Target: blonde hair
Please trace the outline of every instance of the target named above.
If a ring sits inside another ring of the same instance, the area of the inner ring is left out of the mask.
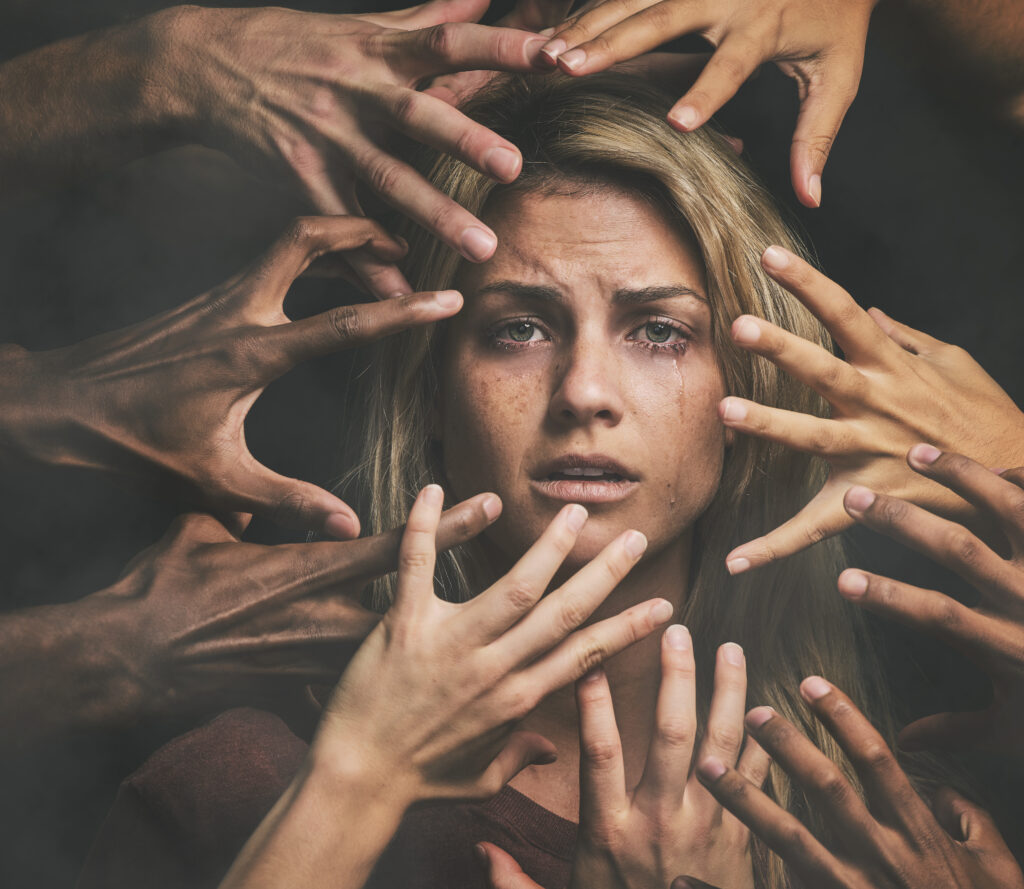
[[[524,172],[513,185],[503,187],[451,157],[429,152],[418,158],[420,169],[433,185],[479,217],[492,197],[511,191],[548,193],[622,187],[657,204],[696,242],[706,267],[714,344],[729,393],[787,410],[824,415],[823,401],[767,361],[733,346],[729,332],[733,318],[750,313],[830,349],[830,338],[819,322],[794,298],[764,274],[759,257],[766,246],[777,243],[806,256],[771,199],[720,134],[707,127],[685,135],[672,130],[664,120],[671,100],[642,82],[616,74],[574,79],[557,77],[504,77],[462,110],[521,148]],[[727,454],[718,494],[695,526],[693,573],[681,620],[690,628],[696,649],[703,725],[710,701],[715,649],[724,641],[739,641],[747,653],[750,702],[770,705],[799,727],[860,786],[838,745],[811,715],[798,693],[803,677],[819,673],[843,688],[878,725],[889,719],[884,690],[868,680],[880,672],[866,640],[861,614],[837,594],[834,582],[844,560],[838,540],[828,540],[776,564],[732,579],[723,568],[728,550],[790,519],[822,485],[826,469],[820,461],[758,438],[739,436]],[[371,534],[403,524],[417,491],[428,482],[444,483],[437,446],[430,441],[430,413],[436,397],[439,330],[418,329],[387,340],[376,348],[368,381],[368,414],[354,493]],[[406,225],[403,233],[411,243],[406,272],[417,291],[450,288],[456,277],[461,257],[421,229]],[[438,577],[444,595],[458,601],[471,595],[476,550],[472,544],[440,557]],[[827,828],[780,769],[773,767],[767,791],[824,837]],[[755,875],[758,886],[782,887],[790,884],[780,861],[755,839]],[[393,578],[384,578],[374,587],[374,605],[383,609],[390,602]]]

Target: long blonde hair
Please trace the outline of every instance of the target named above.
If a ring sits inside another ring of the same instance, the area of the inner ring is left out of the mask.
[[[664,118],[672,100],[642,82],[615,74],[573,79],[556,76],[502,78],[462,110],[521,148],[524,172],[512,186],[502,186],[448,156],[426,151],[416,161],[429,182],[479,217],[491,197],[513,189],[528,192],[623,188],[661,206],[698,245],[706,268],[714,344],[729,393],[787,410],[824,415],[826,407],[814,393],[786,376],[771,363],[735,347],[728,333],[737,315],[751,313],[830,349],[830,338],[818,320],[763,272],[759,257],[766,246],[777,243],[806,256],[769,196],[722,137],[708,127],[685,135],[671,130]],[[695,527],[693,571],[682,618],[695,641],[703,725],[710,700],[715,648],[724,641],[738,641],[747,652],[750,703],[769,704],[797,725],[859,785],[838,745],[810,714],[799,695],[798,684],[806,675],[822,674],[846,691],[879,724],[889,724],[883,689],[868,680],[879,675],[859,613],[836,593],[835,580],[843,561],[840,543],[831,539],[771,566],[732,579],[724,569],[724,557],[732,547],[760,535],[794,515],[822,485],[826,470],[821,461],[754,437],[739,436],[728,452],[718,493]],[[437,446],[430,440],[430,414],[437,394],[439,331],[418,329],[384,341],[376,349],[367,381],[367,417],[353,493],[371,534],[403,524],[417,491],[428,482],[444,483]],[[411,244],[406,269],[415,290],[434,290],[452,287],[461,257],[421,229],[409,225],[402,231]],[[443,594],[458,601],[472,595],[473,545],[440,557],[438,575]],[[828,835],[823,821],[777,767],[770,777],[768,792],[821,836]],[[782,887],[790,884],[779,860],[755,841],[755,875],[758,886]],[[383,609],[391,599],[392,577],[374,586],[374,605]]]

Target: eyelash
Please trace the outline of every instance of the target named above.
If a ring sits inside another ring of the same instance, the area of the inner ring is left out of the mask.
[[[651,316],[631,331],[627,339],[643,348],[658,351],[685,352],[690,342],[691,333],[688,329],[669,319],[663,317]],[[543,334],[542,326],[539,321],[529,317],[513,319],[503,322],[486,333],[490,344],[493,348],[512,353],[529,347],[538,340],[515,341],[501,338],[500,334],[515,325],[530,325]],[[648,340],[644,341],[634,338],[637,333],[650,325],[660,325],[668,328],[672,334],[677,334],[681,338],[678,342],[659,343]]]

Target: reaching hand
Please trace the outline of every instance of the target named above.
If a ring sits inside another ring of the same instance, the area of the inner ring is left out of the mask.
[[[491,797],[528,763],[553,758],[554,746],[537,734],[513,731],[516,725],[543,698],[646,635],[669,619],[673,608],[664,600],[652,600],[582,629],[578,629],[636,563],[647,545],[639,531],[625,531],[560,587],[543,595],[586,522],[586,511],[578,504],[565,507],[509,573],[469,602],[454,605],[434,595],[435,536],[443,494],[436,484],[422,490],[411,512],[402,543],[396,599],[384,618],[353,658],[327,708],[312,750],[315,761],[328,765],[340,758],[386,786],[388,794],[408,805],[421,800]]]
[[[109,706],[131,721],[201,715],[229,707],[298,699],[308,683],[334,684],[346,661],[381,618],[360,605],[360,594],[371,580],[396,568],[402,529],[350,542],[322,542],[268,546],[244,543],[212,515],[189,514],[178,518],[161,541],[136,556],[114,586],[81,600],[82,619],[107,626],[105,647],[96,658],[111,665],[102,684],[105,694],[120,696]],[[442,516],[437,545],[446,549],[475,537],[500,514],[500,500],[484,493],[454,507]]]
[[[695,668],[688,630],[674,625],[664,634],[662,644],[662,678],[657,705],[655,733],[652,737],[642,778],[633,790],[626,788],[622,750],[608,681],[600,670],[590,673],[576,685],[580,717],[581,789],[580,829],[570,885],[573,889],[643,889],[667,885],[681,873],[734,889],[754,886],[747,828],[723,809],[691,773],[691,759],[697,734]],[[714,756],[727,760],[759,787],[767,775],[770,759],[754,740],[748,738],[742,752],[746,678],[742,648],[730,643],[719,648],[710,716],[699,757]],[[540,889],[507,853],[487,843],[480,845],[487,856],[493,889]]]
[[[791,176],[797,195],[804,205],[816,207],[821,203],[821,176],[835,137],[859,86],[869,20],[875,0],[632,0],[593,0],[557,29],[541,52],[572,76],[597,72],[646,52],[670,40],[689,34],[701,34],[716,47],[702,74],[669,112],[669,123],[686,132],[703,125],[763,63],[772,62],[798,82],[801,106],[791,150]]]
[[[737,345],[766,358],[820,394],[832,407],[828,419],[780,410],[735,397],[724,398],[719,409],[726,426],[820,456],[828,462],[831,474],[821,491],[796,516],[764,536],[739,547],[727,556],[727,566],[733,574],[791,555],[853,524],[843,507],[843,496],[852,485],[862,485],[948,515],[966,515],[970,507],[946,488],[909,469],[905,458],[908,448],[920,441],[931,441],[943,449],[965,453],[988,465],[1011,466],[1024,463],[1024,415],[1008,396],[968,353],[893,321],[878,310],[863,311],[848,293],[802,260],[780,247],[770,247],[761,259],[765,270],[822,321],[845,356],[845,360],[758,317],[742,316],[733,321],[732,334]]]
[[[935,714],[905,726],[899,737],[901,747],[911,750],[933,747],[956,748],[972,747],[1021,757],[1024,746],[1024,490],[1024,469],[1007,470],[1000,476],[963,456],[942,453],[927,444],[912,447],[907,460],[913,470],[954,490],[988,518],[1002,531],[1009,548],[1008,558],[998,555],[968,530],[902,500],[855,486],[844,499],[847,510],[856,521],[915,549],[960,575],[978,589],[981,599],[971,608],[941,593],[854,569],[845,570],[838,580],[841,594],[863,607],[931,634],[960,650],[989,674],[993,687],[993,700],[984,711]]]
[[[452,154],[476,169],[505,183],[517,178],[522,160],[515,146],[473,122],[441,99],[416,91],[418,83],[438,74],[467,70],[531,71],[544,39],[532,33],[472,24],[487,9],[487,0],[434,0],[417,7],[376,15],[322,15],[277,8],[243,9],[182,8],[171,27],[168,76],[178,83],[194,84],[194,94],[183,97],[190,128],[207,144],[222,149],[259,172],[298,188],[321,213],[361,215],[355,184],[363,184],[472,261],[484,261],[493,254],[497,241],[492,231],[392,154],[385,141],[402,135]],[[410,291],[404,279],[391,264],[364,263],[358,258],[353,262],[371,290],[382,298]]]
[[[57,350],[33,353],[10,346],[0,351],[0,397],[9,420],[0,448],[24,460],[85,467],[138,481],[222,515],[233,512],[258,513],[285,525],[346,537],[358,536],[359,520],[343,501],[314,485],[279,475],[256,461],[246,447],[243,424],[250,408],[268,384],[306,359],[359,345],[412,325],[436,321],[454,314],[462,304],[458,293],[419,294],[366,305],[339,308],[291,324],[282,309],[291,282],[318,256],[363,246],[378,257],[396,259],[405,250],[370,220],[345,217],[302,218],[251,268],[191,302],[133,326]]]
[[[768,707],[755,708],[747,715],[747,728],[830,822],[841,845],[833,849],[825,848],[796,817],[782,809],[737,771],[711,756],[698,764],[698,775],[717,800],[773,848],[803,885],[831,889],[1023,889],[1024,876],[987,812],[946,788],[937,793],[931,808],[920,798],[883,739],[845,694],[819,677],[809,677],[800,686],[805,699],[849,757],[863,785],[866,799],[862,799],[835,765],[792,725]]]

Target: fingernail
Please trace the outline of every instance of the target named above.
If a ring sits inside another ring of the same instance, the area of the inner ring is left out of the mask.
[[[565,521],[568,527],[573,533],[579,533],[587,520],[588,516],[587,510],[579,504],[574,504],[568,507]]]
[[[567,46],[564,40],[559,38],[550,41],[539,51],[554,63],[557,60],[559,55],[566,50]]]
[[[731,665],[736,666],[743,666],[744,662],[744,657],[743,648],[739,645],[729,641],[721,646],[722,655],[724,660]]]
[[[838,581],[838,588],[842,595],[847,598],[854,599],[861,597],[866,593],[869,582],[867,575],[854,569],[847,569],[840,574]]]
[[[478,861],[483,868],[489,870],[489,860],[485,848],[480,844],[476,844],[474,847],[474,853]]]
[[[717,781],[726,771],[726,766],[716,757],[710,756],[703,759],[698,766],[698,770],[701,776],[710,781]]]
[[[534,758],[531,764],[534,765],[546,765],[554,763],[557,759],[557,754],[549,751],[538,754],[536,758]]]
[[[733,398],[728,398],[724,400],[723,411],[723,419],[732,422],[742,422],[747,418],[748,412],[747,406],[742,402]]]
[[[521,157],[518,152],[499,146],[490,149],[484,156],[484,166],[491,175],[498,179],[506,182],[512,180],[518,176],[521,166]]]
[[[828,682],[822,678],[817,676],[812,676],[805,679],[801,684],[800,689],[805,698],[810,701],[814,701],[823,697],[832,690]]]
[[[781,247],[771,246],[766,249],[762,255],[762,265],[766,268],[776,271],[780,271],[784,269],[789,265],[790,259],[788,252]]]
[[[665,635],[665,639],[669,648],[681,651],[686,651],[691,649],[691,641],[688,629],[684,625],[674,624],[667,629]]]
[[[435,302],[441,307],[445,309],[453,309],[459,307],[462,302],[462,295],[457,291],[442,291],[435,294]]]
[[[463,254],[470,260],[480,262],[484,261],[490,257],[496,248],[497,241],[493,233],[479,227],[471,226],[463,231],[460,243]]]
[[[336,513],[327,517],[324,523],[324,533],[334,539],[345,540],[357,537],[359,533],[359,522],[353,514],[343,513]]]
[[[844,498],[844,504],[848,512],[860,514],[867,510],[874,502],[876,498],[876,494],[867,488],[860,486],[854,486],[849,489]]]
[[[541,67],[541,63],[546,69],[549,65],[549,59],[541,55],[543,48],[547,42],[547,36],[538,35],[535,39],[527,41],[524,47],[524,51],[527,58],[537,67]]]
[[[440,506],[443,502],[443,490],[440,485],[434,484],[429,484],[423,490],[421,494],[424,504],[430,506],[435,507]]]
[[[926,444],[918,444],[910,449],[909,455],[914,462],[925,465],[931,465],[940,457],[942,452],[933,446]]]
[[[750,562],[747,558],[741,557],[731,559],[726,562],[726,568],[730,575],[736,575],[744,572],[750,569]]]
[[[581,677],[581,681],[585,683],[592,683],[597,681],[602,676],[602,671],[600,667],[597,667],[590,670]]]
[[[673,606],[666,600],[660,600],[652,606],[650,613],[651,618],[657,623],[662,623],[669,620],[673,616],[674,610]]]
[[[736,342],[746,344],[752,344],[757,343],[761,335],[761,329],[757,322],[750,318],[739,318],[733,323],[732,330],[733,337]]]
[[[646,549],[648,544],[647,538],[641,532],[633,530],[628,532],[624,542],[625,550],[633,559],[638,559],[642,556]]]
[[[775,715],[775,711],[770,707],[762,706],[752,709],[746,716],[745,721],[748,727],[755,729],[763,725]]]
[[[495,495],[489,495],[484,500],[482,506],[484,513],[488,520],[493,521],[500,515],[501,509],[501,500]]]
[[[558,60],[561,65],[571,71],[575,70],[584,64],[587,58],[586,52],[579,48],[575,48],[559,56]]]
[[[820,207],[821,203],[821,178],[819,174],[814,174],[809,178],[808,185],[808,192],[813,202],[815,207]]]
[[[540,36],[550,37],[554,33],[555,29],[554,27],[547,27],[537,32]]]
[[[696,127],[699,121],[699,115],[696,109],[691,106],[685,105],[676,109],[672,109],[669,114],[669,120],[681,128],[688,131]]]

